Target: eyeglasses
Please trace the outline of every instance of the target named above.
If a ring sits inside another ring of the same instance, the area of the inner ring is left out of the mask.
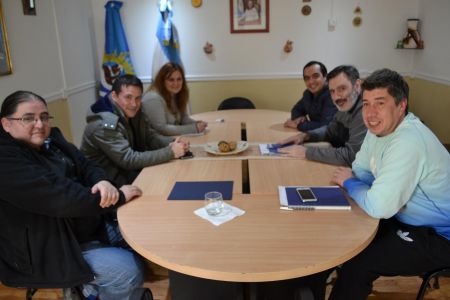
[[[7,117],[8,120],[14,120],[19,121],[25,126],[30,126],[33,124],[37,123],[39,119],[43,124],[48,124],[53,118],[52,116],[48,115],[43,115],[36,117],[33,115],[25,115],[20,118]]]

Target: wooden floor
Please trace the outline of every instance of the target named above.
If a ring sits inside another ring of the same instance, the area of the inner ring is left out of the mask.
[[[373,295],[369,296],[368,300],[414,300],[422,280],[417,277],[383,277],[375,282]],[[168,292],[169,281],[166,275],[152,275],[149,280],[145,283],[145,286],[151,288],[155,300],[170,300],[170,296]],[[439,281],[441,286],[440,289],[430,289],[427,293],[425,299],[430,300],[446,300],[450,299],[450,278],[441,278]],[[0,300],[25,300],[25,291],[21,289],[9,288],[0,284]],[[63,299],[61,290],[54,289],[38,290],[33,299],[36,300]]]

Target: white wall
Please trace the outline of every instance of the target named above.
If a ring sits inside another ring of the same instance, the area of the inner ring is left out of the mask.
[[[95,76],[96,60],[94,48],[92,41],[91,31],[93,18],[92,16],[91,3],[89,0],[53,0],[54,3],[58,34],[58,44],[61,50],[62,65],[64,76],[64,97],[67,97],[71,116],[71,124],[73,140],[76,145],[80,144],[85,125],[85,116],[88,108],[96,99],[96,85]]]
[[[84,118],[88,106],[95,101],[95,51],[91,40],[92,16],[91,4],[90,0],[41,0],[36,2],[36,16],[27,16],[23,14],[21,1],[9,0],[2,0],[13,66],[13,74],[0,77],[0,102],[9,94],[18,89],[29,90],[41,95],[49,101],[62,98],[67,98],[72,116],[71,121],[72,134],[75,143],[79,144],[85,123]]]
[[[270,1],[270,33],[230,34],[229,0],[203,1],[202,8],[194,9],[188,0],[175,0],[174,11],[174,21],[180,34],[183,59],[189,80],[256,78],[297,78],[302,65],[312,59],[322,60],[330,68],[342,63],[353,63],[365,74],[381,67],[389,67],[404,73],[444,82],[450,85],[450,61],[448,51],[450,47],[449,28],[450,2],[446,0],[414,0],[378,1],[362,0],[358,2],[347,0],[334,1],[333,17],[338,21],[335,31],[328,32],[327,22],[331,15],[332,0],[317,0],[310,2],[312,13],[308,18],[300,14],[301,1],[288,0]],[[18,89],[32,90],[50,100],[67,97],[71,113],[72,129],[75,143],[79,144],[85,123],[84,118],[87,107],[96,99],[95,83],[103,56],[105,0],[37,0],[37,16],[23,16],[21,1],[2,0],[13,66],[13,75],[0,76],[0,101],[8,94]],[[123,0],[122,17],[130,48],[131,54],[137,74],[147,83],[151,80],[151,70],[156,27],[158,15],[157,0]],[[395,43],[406,34],[406,18],[419,17],[422,21],[421,31],[425,44],[425,50],[395,50]],[[361,28],[354,28],[351,24],[354,9],[357,3],[361,5],[363,22]],[[281,52],[286,39],[294,40],[294,51],[288,55]],[[213,43],[215,50],[213,55],[207,56],[202,49],[206,41]]]
[[[230,34],[229,7],[229,0],[213,1],[203,1],[203,5],[197,9],[192,7],[189,1],[174,0],[174,22],[178,29],[181,41],[182,59],[185,65],[187,75],[190,80],[202,79],[253,78],[281,78],[298,77],[299,70],[308,61],[313,59],[323,61],[330,68],[343,63],[355,64],[364,74],[381,67],[390,67],[408,75],[413,69],[413,51],[401,51],[394,49],[396,42],[406,34],[406,18],[417,17],[417,1],[407,0],[349,1],[316,0],[309,3],[313,9],[311,15],[306,17],[299,12],[303,2],[290,0],[270,1],[270,33]],[[148,82],[151,78],[151,66],[158,13],[157,0],[125,0],[121,11],[122,19],[128,39],[131,54],[138,76]],[[104,1],[91,0],[93,9],[95,30],[97,41],[97,53],[100,62],[103,55],[104,31]],[[352,26],[353,10],[358,2],[362,9],[362,26],[358,28]],[[282,50],[284,43],[289,39],[294,41],[294,51],[287,55]],[[215,53],[208,57],[203,51],[203,47],[207,40],[214,45]],[[328,20],[332,14],[332,5],[337,25],[334,31],[328,31]]]
[[[19,89],[33,91],[43,96],[52,97],[59,95],[62,91],[63,83],[60,55],[59,54],[57,44],[57,37],[52,2],[48,0],[38,1],[37,6],[37,16],[24,16],[21,1],[7,0],[2,2],[13,67],[13,74],[0,77],[0,95],[1,101],[9,94]]]
[[[425,43],[425,49],[415,51],[415,62],[414,71],[417,76],[421,78],[443,83],[450,85],[450,1],[448,0],[432,0],[434,1],[419,0],[419,17],[421,20],[421,28],[420,32]]]

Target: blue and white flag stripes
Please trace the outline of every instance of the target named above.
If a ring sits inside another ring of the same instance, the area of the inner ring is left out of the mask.
[[[123,4],[121,1],[108,1],[105,6],[106,11],[105,22],[105,47],[102,66],[101,75],[100,97],[103,97],[111,91],[112,84],[114,80],[121,75],[126,74],[135,74],[134,68],[131,59],[128,46],[119,11]]]
[[[156,35],[157,39],[157,43],[155,50],[153,61],[152,72],[154,78],[159,69],[164,63],[169,62],[174,62],[182,66],[182,63],[180,55],[180,47],[177,30],[175,26],[172,22],[172,18],[173,12],[172,13],[173,0],[159,0],[159,7],[160,17],[158,22]]]

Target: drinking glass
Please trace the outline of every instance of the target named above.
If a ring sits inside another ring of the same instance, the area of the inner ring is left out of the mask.
[[[213,216],[219,215],[223,212],[224,208],[223,198],[221,193],[216,191],[210,191],[212,192],[207,192],[205,195],[205,208],[208,214],[208,215]]]

